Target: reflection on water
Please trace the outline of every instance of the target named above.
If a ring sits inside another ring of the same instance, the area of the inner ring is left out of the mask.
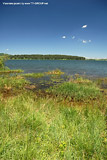
[[[27,78],[27,80],[29,80],[32,84],[36,85],[36,89],[39,90],[37,89],[42,89],[43,90],[52,86],[54,86],[60,83],[62,83],[69,80],[69,76],[65,75],[56,75],[52,76],[53,75],[49,76],[45,76],[40,78]]]

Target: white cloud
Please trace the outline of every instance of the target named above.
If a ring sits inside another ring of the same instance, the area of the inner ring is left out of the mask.
[[[63,39],[67,38],[65,37],[67,36],[62,36]]]
[[[83,25],[82,28],[87,28],[87,25]]]
[[[91,43],[91,40],[82,40],[82,43]]]
[[[72,36],[72,39],[75,39],[75,36]]]
[[[9,49],[6,49],[7,52]]]
[[[86,40],[82,40],[83,43],[87,43],[87,41]]]

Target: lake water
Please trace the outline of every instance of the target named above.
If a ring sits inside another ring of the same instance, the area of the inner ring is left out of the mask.
[[[51,70],[59,69],[69,75],[71,75],[78,74],[87,76],[91,78],[103,77],[107,77],[107,61],[98,61],[90,60],[92,61],[86,60],[87,61],[79,60],[9,60],[5,62],[5,65],[11,69],[20,69],[24,70],[24,73],[32,73],[32,72],[36,73],[41,72],[45,72]]]

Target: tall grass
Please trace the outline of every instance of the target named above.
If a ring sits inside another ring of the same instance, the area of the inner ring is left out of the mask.
[[[97,106],[93,106],[95,107],[91,111],[90,106],[87,105],[86,108],[80,108],[79,106],[73,107],[72,105],[68,108],[67,104],[59,103],[52,99],[43,98],[37,99],[35,94],[29,92],[18,95],[17,97],[13,97],[5,100],[1,98],[0,109],[0,127],[1,125],[0,134],[0,159],[3,160],[27,160],[25,159],[31,160],[35,159],[40,160],[49,160],[53,159],[54,160],[59,159],[68,160],[75,159],[79,160],[86,159],[106,159],[106,129],[106,124],[105,120],[104,113],[99,110]]]
[[[0,70],[1,70],[5,68],[4,64],[5,56],[0,56]]]
[[[90,81],[77,79],[74,81],[64,83],[57,86],[48,91],[57,96],[57,98],[42,97],[38,97],[37,92],[33,92],[25,90],[25,87],[28,83],[25,79],[20,76],[15,76],[11,77],[7,76],[1,76],[0,79],[0,160],[57,160],[55,159],[62,160],[91,160],[89,159],[98,160],[107,160],[106,151],[107,142],[106,133],[106,115],[107,103],[106,95],[102,95],[99,88],[95,84]],[[68,101],[58,101],[59,97],[63,98],[69,97],[68,100],[71,100],[71,96],[75,101],[75,105],[72,103],[68,103]],[[15,92],[12,92],[11,96],[5,98],[3,95],[6,90],[14,90]],[[84,103],[90,100],[93,100],[93,103]],[[77,103],[77,101],[82,101],[82,103]],[[20,90],[20,94],[14,94],[19,93]],[[94,100],[97,99],[97,101]]]
[[[6,76],[1,76],[0,79],[0,93],[6,94],[4,95],[6,96],[10,96],[11,94],[15,95],[13,94],[18,94],[19,92],[23,92],[25,88],[25,86],[29,84],[30,83],[23,78],[19,76],[11,76],[11,77],[7,75],[8,76],[4,75]]]
[[[56,95],[58,97],[63,99],[66,98],[70,100],[81,101],[88,101],[99,98],[101,95],[100,89],[94,84],[92,82],[88,83],[76,83],[77,81],[76,79],[75,83],[71,82],[66,82],[62,84],[58,85],[57,86],[52,88],[52,86],[48,91],[54,95]]]

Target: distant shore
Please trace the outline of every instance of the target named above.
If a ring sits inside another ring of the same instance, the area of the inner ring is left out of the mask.
[[[64,55],[9,55],[9,58],[12,59],[29,59],[44,60],[85,60],[85,57],[74,56]]]
[[[13,55],[8,54],[4,53],[0,53],[0,56],[5,56],[9,59],[15,60],[13,59],[22,60],[20,59],[29,60],[90,60],[103,61],[107,61],[107,58],[94,58],[96,59],[92,58],[88,58],[79,56],[66,55],[58,54],[54,55],[48,54],[45,55],[41,54],[27,54]]]

